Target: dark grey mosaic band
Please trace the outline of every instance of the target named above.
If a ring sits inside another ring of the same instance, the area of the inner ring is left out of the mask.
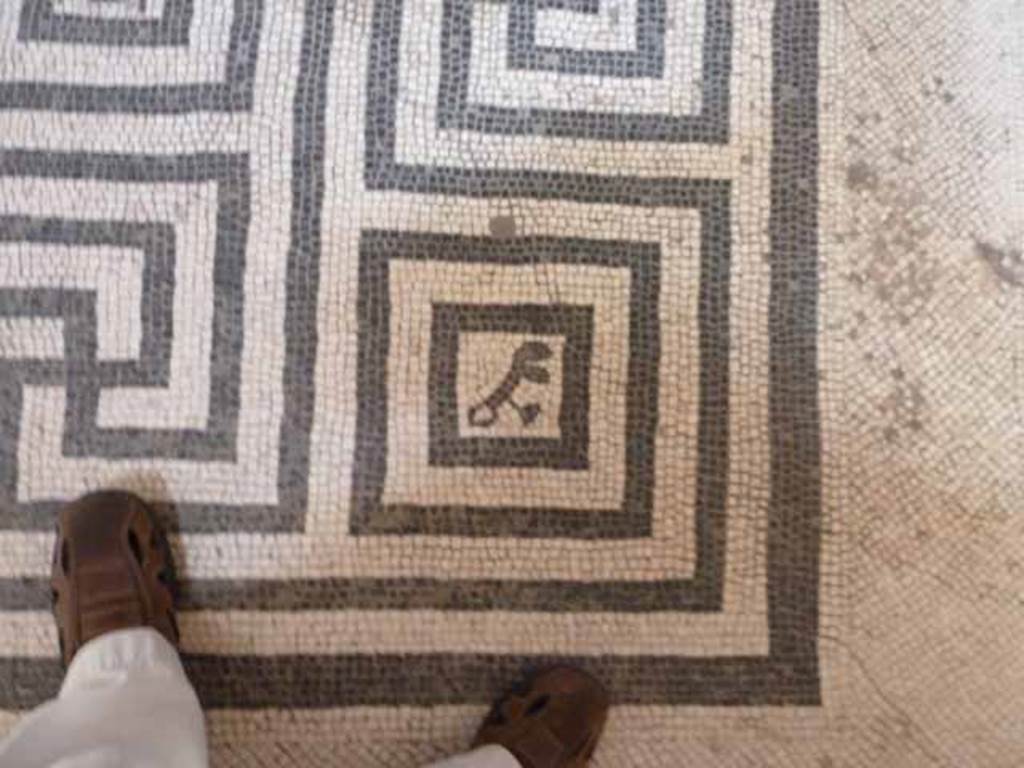
[[[727,706],[813,706],[819,704],[815,665],[802,659],[789,663],[754,657],[717,657],[693,659],[685,665],[673,658],[621,656],[573,657],[455,654],[401,655],[397,654],[328,656],[185,656],[184,666],[205,708],[326,708],[356,706],[433,706],[490,703],[497,692],[529,672],[560,664],[573,664],[597,676],[614,694],[613,702],[618,705]],[[42,681],[56,691],[64,674],[58,660],[0,660],[0,678],[32,680],[32,687],[13,687],[4,707],[29,708],[39,702],[34,688]]]

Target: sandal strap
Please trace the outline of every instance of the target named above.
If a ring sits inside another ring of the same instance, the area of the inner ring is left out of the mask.
[[[512,743],[504,745],[525,768],[560,768],[565,765],[567,759],[572,756],[565,744],[541,722],[536,722],[530,727],[525,729]]]
[[[82,639],[94,637],[107,631],[112,627],[137,626],[146,624],[146,614],[133,578],[121,563],[101,562],[79,570],[75,577],[78,596],[78,617]]]

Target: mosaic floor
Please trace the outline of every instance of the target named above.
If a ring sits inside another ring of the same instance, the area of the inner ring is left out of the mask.
[[[215,766],[411,766],[464,746],[489,700],[521,670],[563,659],[585,666],[607,682],[617,700],[598,766],[1016,766],[1024,762],[1024,419],[1020,362],[1024,357],[1024,2],[793,0],[6,0],[0,11],[0,731],[57,690],[61,676],[46,584],[54,509],[87,488],[122,486],[152,499],[169,525],[185,579],[181,626],[186,663],[208,712]]]

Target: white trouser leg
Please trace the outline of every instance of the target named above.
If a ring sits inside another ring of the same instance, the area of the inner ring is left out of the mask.
[[[458,755],[426,767],[430,768],[521,768],[520,764],[512,754],[502,747],[495,745],[488,745],[463,754]]]
[[[26,716],[0,746],[0,765],[26,768],[204,768],[208,765],[204,719],[196,694],[187,679],[175,649],[157,631],[147,628],[136,628],[104,634],[83,645],[72,660],[57,698],[38,707]]]

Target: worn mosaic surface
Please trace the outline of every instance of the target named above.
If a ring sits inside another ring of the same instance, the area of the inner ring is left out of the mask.
[[[582,664],[606,681],[617,700],[599,766],[1019,765],[1024,759],[1024,510],[1021,392],[1024,195],[1024,6],[1019,0],[919,3],[764,0],[7,0],[0,10],[0,729],[55,692],[61,678],[46,586],[54,509],[87,488],[122,486],[152,499],[169,525],[185,582],[181,620],[186,664],[208,711],[216,765],[411,765],[464,746],[486,704],[521,670],[557,659]]]

